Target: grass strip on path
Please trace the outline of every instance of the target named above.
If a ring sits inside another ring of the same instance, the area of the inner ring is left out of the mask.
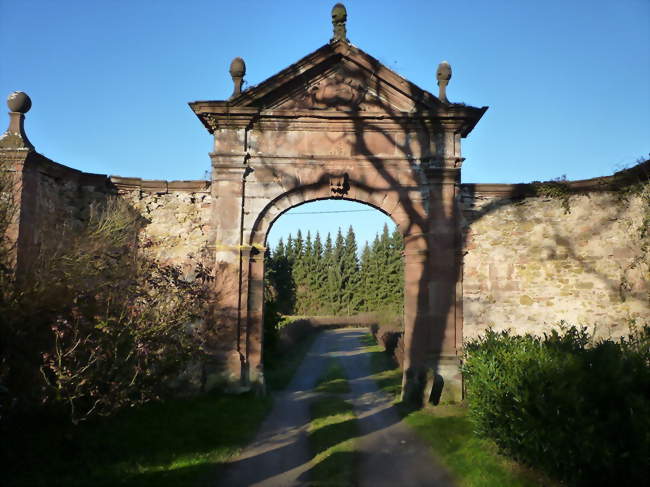
[[[378,388],[398,401],[401,390],[402,373],[392,357],[391,358],[375,340],[371,334],[367,334],[361,339],[365,346],[365,353],[370,354],[370,368],[373,373],[372,377],[377,384]]]
[[[339,361],[335,359],[331,359],[328,364],[324,373],[319,380],[315,390],[319,392],[334,394],[342,394],[349,393],[350,391],[349,385],[343,371],[343,369]]]
[[[472,424],[466,414],[466,409],[460,405],[447,405],[445,406],[433,406],[425,409],[413,411],[403,407],[396,408],[404,417],[405,422],[415,430],[418,435],[430,445],[435,455],[451,472],[460,487],[528,487],[554,484],[540,474],[534,472],[499,454],[496,444],[491,440],[477,437],[474,433]],[[381,390],[398,400],[401,390],[402,373],[397,365],[374,340],[369,333],[364,339],[366,353],[370,353],[370,363],[374,379]]]
[[[309,471],[311,485],[316,487],[356,485],[356,481],[358,474],[358,455],[356,451],[356,439],[359,434],[358,422],[352,406],[339,395],[349,392],[349,386],[338,360],[331,360],[317,386],[316,391],[326,394],[314,400],[310,407],[311,419],[308,430],[308,438],[313,457],[311,461],[313,465]]]

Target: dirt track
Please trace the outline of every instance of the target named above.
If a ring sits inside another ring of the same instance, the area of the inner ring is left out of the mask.
[[[380,487],[454,486],[450,477],[432,456],[428,447],[404,424],[391,404],[391,399],[379,390],[370,376],[369,357],[359,339],[367,332],[361,329],[326,330],[317,338],[287,389],[276,395],[273,409],[262,425],[254,441],[232,462],[218,481],[220,487],[285,487],[310,485],[309,472],[311,457],[307,440],[307,426],[309,422],[309,403],[315,396],[312,390],[330,357],[339,357],[349,380],[351,391],[347,398],[354,406],[359,422],[361,434],[359,438],[360,466],[359,486]]]

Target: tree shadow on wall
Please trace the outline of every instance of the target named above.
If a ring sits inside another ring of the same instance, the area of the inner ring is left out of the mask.
[[[343,177],[341,184],[332,189],[332,197],[354,199],[354,189],[359,188],[368,194],[393,191],[399,195],[399,204],[392,210],[378,207],[370,201],[359,200],[389,214],[396,222],[405,239],[407,273],[410,265],[422,268],[418,283],[405,283],[417,289],[405,294],[413,298],[405,303],[405,314],[411,313],[411,329],[407,330],[406,345],[410,351],[405,372],[405,397],[416,403],[430,400],[422,396],[425,390],[440,391],[441,383],[431,384],[432,377],[440,377],[440,353],[459,353],[462,347],[462,330],[453,328],[462,322],[462,293],[461,289],[463,258],[470,234],[466,229],[489,215],[519,202],[527,196],[536,196],[530,189],[530,185],[515,185],[493,197],[484,206],[462,209],[463,199],[474,200],[478,197],[472,184],[463,188],[453,177],[454,169],[459,169],[462,159],[455,154],[454,136],[435,136],[446,132],[453,117],[453,109],[466,109],[463,104],[444,104],[433,99],[409,84],[388,87],[376,76],[383,66],[370,57],[370,68],[346,61],[346,74],[351,78],[370,80],[365,87],[366,93],[372,94],[376,110],[385,114],[374,119],[364,115],[356,103],[348,102],[338,96],[320,101],[350,116],[353,126],[353,141],[347,141],[344,133],[331,136],[332,144],[348,144],[348,153],[357,156],[353,163],[358,165],[361,159],[373,169],[367,178],[350,178],[348,173],[325,174],[316,182],[304,183],[296,173],[277,165],[260,165],[266,170],[270,170],[286,191],[268,206],[286,197],[290,203],[302,191],[322,188]],[[556,227],[553,246],[564,247],[575,264],[585,272],[594,273],[605,282],[609,279],[579,257],[574,244],[563,239]],[[425,104],[416,103],[408,113],[398,110],[388,102],[392,90],[401,91],[414,100],[425,99],[436,105],[438,112],[432,114]],[[403,158],[399,166],[375,154],[364,134],[374,136],[374,145],[395,147],[397,157]],[[285,71],[289,77],[294,76],[296,87],[313,79],[314,73],[301,72],[294,66]],[[275,135],[278,148],[290,143],[285,132],[278,131]],[[521,222],[527,218],[522,207],[516,207],[515,219]],[[418,155],[425,148],[435,144],[435,153]],[[384,122],[387,118],[395,123],[400,130],[389,129]],[[328,65],[316,69],[330,69]],[[255,241],[254,231],[250,243]]]
[[[444,133],[444,124],[426,112],[425,105],[416,103],[412,111],[407,113],[398,110],[387,102],[388,96],[387,89],[375,74],[382,66],[373,58],[369,77],[367,68],[347,63],[347,75],[353,78],[370,79],[372,84],[365,87],[367,93],[372,93],[375,110],[386,113],[374,120],[363,116],[354,102],[348,104],[340,98],[320,101],[337,105],[337,110],[349,113],[352,119],[354,140],[347,141],[343,132],[332,143],[349,143],[348,153],[357,155],[370,165],[374,173],[365,180],[349,180],[347,173],[332,195],[346,198],[347,187],[356,186],[369,193],[393,191],[398,195],[400,209],[403,213],[396,222],[405,238],[408,254],[410,248],[415,250],[407,259],[407,265],[420,266],[419,282],[409,284],[418,288],[408,294],[413,298],[405,304],[407,314],[412,313],[410,334],[407,338],[412,366],[406,369],[406,394],[412,401],[421,402],[427,376],[427,369],[438,370],[437,356],[443,349],[443,339],[454,341],[453,345],[447,343],[446,350],[455,349],[457,339],[454,331],[446,328],[456,326],[449,317],[455,309],[457,297],[456,288],[460,275],[463,241],[459,230],[460,211],[454,194],[450,195],[448,190],[454,191],[456,181],[442,185],[442,171],[454,157],[453,148],[447,148],[448,137],[437,137],[436,153],[417,157],[418,151],[431,146],[436,133]],[[331,185],[331,178],[340,174],[326,174],[318,181],[305,186],[296,175],[277,166],[272,166],[273,173],[291,192]],[[365,137],[371,133],[379,145],[391,145],[403,159],[403,165],[399,167],[374,154]],[[414,92],[408,87],[399,87],[410,98],[417,100],[423,97],[423,92]],[[389,130],[381,121],[390,118],[399,128],[398,132]],[[284,134],[278,133],[278,146],[282,146]],[[399,176],[408,163],[408,177]],[[296,79],[307,80],[309,75],[304,73]],[[400,141],[395,133],[408,134]],[[485,208],[484,213],[488,213],[493,208]],[[446,106],[438,103],[442,111]],[[418,198],[412,199],[417,192]]]

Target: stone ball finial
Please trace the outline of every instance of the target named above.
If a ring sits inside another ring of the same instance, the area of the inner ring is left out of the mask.
[[[331,14],[332,14],[332,22],[346,22],[347,18],[347,11],[345,6],[341,3],[338,3],[333,6]]]
[[[0,149],[17,149],[21,150],[25,149],[30,150],[34,149],[25,132],[24,125],[25,113],[29,111],[31,107],[31,99],[26,93],[19,91],[15,91],[8,96],[7,100],[7,104],[10,111],[9,116],[9,125],[6,131],[0,137]]]
[[[24,92],[20,91],[15,91],[10,94],[7,99],[7,104],[10,111],[24,114],[28,112],[31,108],[32,104],[30,97]]]
[[[342,3],[336,3],[332,9],[331,13],[333,29],[333,35],[332,42],[340,40],[347,41],[346,23],[347,19],[347,11],[345,7]]]
[[[243,77],[246,73],[246,66],[244,61],[241,57],[237,57],[232,60],[229,70],[231,76],[236,77]]]
[[[446,88],[452,76],[452,72],[451,65],[446,61],[442,61],[438,66],[436,73],[437,83],[439,87],[439,94],[438,98],[444,103],[449,103],[446,94]]]
[[[241,57],[237,57],[232,60],[230,66],[229,71],[233,81],[234,85],[234,90],[231,96],[231,98],[235,97],[241,93],[241,89],[243,84],[243,80],[246,72],[246,66],[244,61]]]
[[[436,75],[438,82],[443,81],[447,81],[447,82],[451,79],[452,73],[451,65],[446,61],[442,61],[438,66]]]

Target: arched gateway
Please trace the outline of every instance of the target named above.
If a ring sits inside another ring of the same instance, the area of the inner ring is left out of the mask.
[[[434,376],[443,380],[445,396],[453,398],[461,395],[457,353],[462,342],[462,299],[458,193],[462,160],[460,144],[487,110],[448,102],[443,90],[452,73],[445,62],[437,69],[441,94],[438,98],[409,82],[346,40],[344,11],[333,9],[334,38],[327,44],[258,85],[241,92],[245,65],[239,58],[230,66],[236,91],[227,101],[196,101],[189,105],[215,139],[212,154],[213,239],[217,282],[216,328],[221,338],[234,344],[229,363],[231,376],[254,388],[263,388],[262,348],[264,252],[268,230],[276,218],[293,206],[318,199],[339,198],[367,203],[392,217],[405,237],[405,370],[403,381],[405,398],[417,402],[430,394]]]

